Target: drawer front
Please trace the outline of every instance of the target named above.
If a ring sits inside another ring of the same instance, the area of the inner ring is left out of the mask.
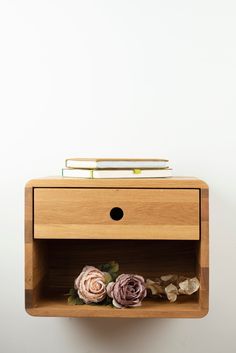
[[[34,238],[77,239],[177,239],[182,240],[186,239],[195,240],[199,239],[199,189],[120,189],[64,188],[34,188]]]

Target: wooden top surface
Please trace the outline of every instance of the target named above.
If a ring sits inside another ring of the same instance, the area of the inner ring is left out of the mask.
[[[204,181],[194,177],[181,177],[159,178],[147,178],[143,179],[139,178],[119,179],[93,179],[58,177],[47,177],[43,178],[39,178],[31,180],[26,183],[26,187],[70,187],[107,188],[189,188],[208,189],[208,185]]]

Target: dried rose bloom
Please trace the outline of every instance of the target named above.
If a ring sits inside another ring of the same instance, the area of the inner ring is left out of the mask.
[[[92,266],[85,266],[80,274],[76,279],[74,283],[74,287],[77,291],[78,295],[86,304],[93,303],[101,302],[106,296],[106,273],[101,272],[100,270]]]
[[[110,282],[107,287],[107,295],[113,299],[112,304],[117,308],[129,307],[133,307],[140,306],[142,301],[145,297],[147,293],[145,286],[145,282],[143,277],[138,275],[130,274],[122,274],[118,276],[115,282]]]

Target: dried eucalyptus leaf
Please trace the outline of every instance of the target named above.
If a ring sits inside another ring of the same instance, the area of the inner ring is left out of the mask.
[[[174,275],[172,274],[168,274],[170,275],[164,275],[160,277],[162,281],[166,282],[171,280],[172,279]]]
[[[159,295],[164,294],[163,288],[156,282],[153,281],[149,279],[147,279],[146,282],[146,288],[151,290],[152,295]]]
[[[169,284],[166,288],[165,286],[165,290],[168,300],[171,302],[175,302],[177,298],[178,292],[178,290],[176,286],[171,283],[172,284]]]
[[[199,280],[195,277],[193,278],[188,278],[184,281],[179,283],[179,288],[180,286],[179,292],[180,294],[191,295],[199,289],[200,285]]]

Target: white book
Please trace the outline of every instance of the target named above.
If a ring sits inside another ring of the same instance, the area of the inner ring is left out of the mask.
[[[66,160],[65,165],[67,168],[94,169],[131,169],[154,168],[168,168],[168,160],[164,159],[118,159],[114,158],[110,159],[100,158],[101,159],[77,158],[70,158]]]
[[[89,178],[164,178],[172,176],[172,170],[168,168],[169,169],[128,169],[106,170],[81,169],[63,168],[62,171],[62,177]]]

